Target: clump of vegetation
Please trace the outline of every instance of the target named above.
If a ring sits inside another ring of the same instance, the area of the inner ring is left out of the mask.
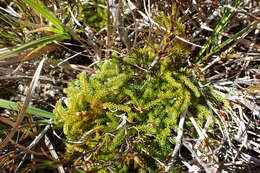
[[[166,163],[169,158],[169,156],[175,143],[174,135],[178,126],[177,122],[181,114],[188,110],[194,112],[199,122],[203,123],[205,117],[209,115],[209,111],[203,102],[203,98],[199,90],[189,77],[189,74],[184,70],[177,70],[172,59],[168,57],[163,59],[151,70],[143,71],[156,58],[148,48],[136,51],[128,58],[122,59],[116,58],[100,63],[98,72],[89,77],[84,73],[78,74],[78,80],[70,83],[68,87],[64,91],[67,95],[66,106],[63,106],[61,101],[58,102],[54,111],[56,118],[56,125],[63,128],[64,133],[69,141],[80,141],[81,145],[75,144],[67,143],[67,151],[71,153],[76,151],[83,152],[87,152],[86,156],[89,161],[87,164],[89,170],[111,170],[124,172],[130,169],[137,169],[140,171],[157,172],[162,169],[154,157]]]

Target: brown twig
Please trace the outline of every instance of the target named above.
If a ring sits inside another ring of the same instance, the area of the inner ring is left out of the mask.
[[[20,149],[25,151],[26,152],[31,154],[36,155],[42,156],[44,154],[37,152],[33,151],[24,146],[17,143],[13,140],[11,138],[10,142],[18,148],[20,148]]]

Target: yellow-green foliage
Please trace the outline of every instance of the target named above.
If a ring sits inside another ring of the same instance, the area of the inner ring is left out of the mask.
[[[175,136],[178,125],[178,120],[181,113],[187,110],[196,118],[200,125],[203,125],[205,119],[210,113],[199,90],[190,78],[189,74],[185,68],[186,57],[190,53],[186,45],[175,38],[171,33],[165,35],[159,42],[151,42],[148,47],[141,49],[132,49],[131,56],[120,58],[115,55],[113,59],[108,60],[98,65],[97,73],[89,77],[84,73],[78,74],[78,80],[70,83],[68,87],[64,91],[67,95],[67,99],[64,105],[61,101],[57,102],[54,112],[56,116],[55,123],[58,127],[62,128],[68,140],[77,141],[81,141],[83,144],[77,144],[67,143],[67,152],[73,155],[73,152],[83,152],[85,157],[89,159],[85,164],[89,172],[159,172],[163,169],[154,158],[158,159],[167,164],[175,142]],[[169,20],[169,16],[162,14],[161,18],[167,28],[171,30],[172,24],[176,25],[175,31],[182,35],[184,28],[181,23],[173,23]],[[186,125],[188,131],[194,131],[187,120]],[[158,57],[160,57],[153,67],[151,66]],[[185,34],[181,36],[185,38]]]
[[[154,58],[154,55],[145,55],[145,51],[141,50],[134,53],[126,59],[115,58],[107,61],[99,65],[99,71],[95,74],[89,77],[84,73],[78,74],[78,80],[69,84],[69,86],[64,91],[67,95],[66,105],[64,107],[61,101],[57,102],[54,112],[56,116],[55,124],[62,128],[68,140],[78,141],[82,141],[82,145],[67,144],[67,151],[71,152],[76,151],[80,152],[87,151],[86,157],[89,158],[88,166],[89,170],[106,170],[110,169],[116,172],[134,169],[141,171],[148,172],[152,170],[160,171],[161,167],[151,158],[154,157],[166,162],[169,158],[169,154],[172,150],[174,143],[174,137],[173,133],[176,131],[178,119],[181,113],[190,107],[193,107],[194,116],[202,123],[209,112],[206,106],[202,104],[200,91],[198,89],[189,78],[185,72],[180,72],[176,70],[172,70],[173,59],[164,59],[159,62],[154,70],[150,72],[145,72],[135,66],[140,65],[147,68],[149,64],[145,64],[145,59]]]

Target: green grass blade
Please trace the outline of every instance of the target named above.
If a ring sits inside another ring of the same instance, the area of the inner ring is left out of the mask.
[[[63,27],[62,23],[53,15],[47,10],[38,3],[36,3],[32,0],[22,0],[26,3],[37,12],[47,19],[50,22],[58,29],[60,29],[60,33],[64,33],[65,31],[65,27]]]
[[[8,16],[9,15],[6,15],[0,11],[0,19],[11,26],[15,26],[14,25],[13,19],[12,21]],[[16,23],[16,25],[17,25],[17,24]]]
[[[1,31],[3,32],[0,32],[0,40],[8,39],[16,41],[19,41],[19,38],[16,36],[9,33],[5,31]],[[10,45],[10,42],[9,43]]]
[[[38,28],[40,31],[42,29],[44,31],[48,31],[53,32],[59,34],[60,32],[60,30],[52,27],[41,27],[43,28]]]
[[[61,34],[56,34],[48,36],[38,39],[40,40],[38,40],[32,41],[21,46],[13,50],[0,55],[0,59],[6,58],[6,57],[17,54],[29,48],[33,48],[42,44],[46,44],[46,43],[59,40],[67,39],[71,38],[67,35]]]
[[[35,115],[42,118],[48,118],[52,119],[54,116],[54,114],[50,112],[40,109],[30,106],[29,106],[26,111],[27,114],[30,114]],[[3,108],[12,110],[17,111],[19,111],[18,107],[16,102],[8,101],[9,100],[0,99],[0,107]]]
[[[226,25],[227,25],[231,18],[234,12],[234,9],[228,8],[226,11],[226,12],[222,18],[220,20],[214,30],[212,34],[203,46],[203,47],[199,52],[197,56],[194,59],[196,63],[199,59],[200,59],[203,54],[212,44],[216,44],[217,40],[217,39],[219,35],[224,29]],[[235,0],[232,6],[236,8],[237,7],[238,7],[241,2],[241,0]],[[201,60],[200,62],[202,62]]]
[[[250,25],[249,25],[237,33],[235,34],[231,37],[218,46],[213,49],[212,51],[202,58],[195,64],[199,64],[207,59],[211,56],[219,51],[224,47],[231,43],[233,41],[240,37],[245,33],[249,33],[251,31],[255,28],[256,28],[258,22],[256,21],[254,22]]]

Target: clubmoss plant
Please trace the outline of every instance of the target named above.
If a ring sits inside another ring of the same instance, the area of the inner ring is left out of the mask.
[[[71,153],[76,151],[80,152],[84,152],[89,160],[88,165],[89,170],[107,170],[111,169],[117,172],[124,172],[130,169],[135,169],[141,172],[150,172],[153,170],[160,171],[161,167],[154,158],[158,159],[165,162],[169,159],[169,155],[175,143],[174,135],[177,129],[177,124],[180,114],[186,110],[190,110],[201,124],[209,114],[209,110],[204,103],[200,91],[190,78],[188,72],[182,69],[177,71],[172,58],[164,58],[151,70],[143,71],[155,59],[155,55],[146,48],[134,51],[133,55],[124,59],[114,58],[99,64],[99,70],[95,75],[87,76],[85,72],[78,75],[78,80],[70,83],[64,91],[67,95],[66,105],[62,105],[62,101],[57,102],[54,112],[56,116],[55,123],[58,126],[63,128],[64,133],[69,141],[76,141],[82,144],[77,144],[67,143],[67,151]]]
[[[181,114],[187,111],[195,117],[198,123],[202,126],[206,118],[210,113],[201,92],[192,78],[190,70],[186,68],[186,61],[190,51],[187,45],[174,37],[175,34],[180,35],[185,38],[185,27],[179,22],[172,22],[168,15],[162,15],[157,17],[164,23],[167,30],[171,30],[175,26],[174,32],[164,33],[158,41],[150,39],[147,48],[132,49],[129,57],[120,57],[116,55],[111,59],[105,61],[98,64],[96,73],[90,76],[85,73],[78,74],[78,80],[68,84],[64,91],[67,96],[65,103],[58,101],[54,110],[56,117],[53,122],[58,127],[62,128],[68,140],[67,144],[67,152],[71,157],[76,156],[76,152],[83,153],[86,159],[84,160],[87,167],[88,171],[103,172],[148,172],[159,172],[164,169],[159,162],[168,163],[175,144],[175,138],[178,127],[178,121]],[[197,135],[191,123],[187,120],[185,126],[189,135]]]

